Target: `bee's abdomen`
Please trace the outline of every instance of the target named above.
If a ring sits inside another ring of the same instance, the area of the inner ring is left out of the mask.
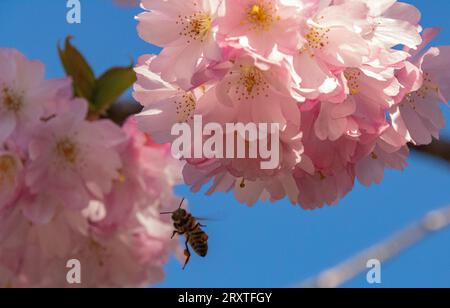
[[[194,250],[198,255],[202,257],[206,257],[206,256],[208,252],[208,244],[205,242],[201,242],[203,243],[197,243],[197,245],[196,246],[192,246]]]
[[[190,244],[193,249],[199,256],[204,257],[207,255],[208,251],[208,237],[206,233],[199,228],[196,229],[189,234],[189,242]]]

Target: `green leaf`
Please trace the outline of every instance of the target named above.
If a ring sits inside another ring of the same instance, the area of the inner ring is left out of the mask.
[[[136,75],[132,66],[128,67],[114,67],[105,72],[96,82],[93,94],[93,106],[94,110],[98,113],[102,113],[106,111],[112,104],[116,102],[119,97],[135,83],[136,79]]]
[[[72,37],[66,37],[64,49],[58,46],[58,50],[61,61],[67,75],[71,77],[73,81],[74,90],[76,97],[81,97],[86,99],[90,102],[92,102],[94,88],[96,80],[95,75],[91,67],[86,60],[82,54],[71,44]]]

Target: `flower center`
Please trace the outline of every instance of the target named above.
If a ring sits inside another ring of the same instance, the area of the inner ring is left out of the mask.
[[[17,164],[15,159],[10,155],[4,155],[0,157],[0,187],[2,187],[5,183],[7,181],[11,183],[14,182],[14,179],[17,168]]]
[[[361,75],[361,71],[357,70],[359,69],[355,69],[349,68],[351,69],[347,69],[344,71],[344,75],[347,80],[347,84],[349,89],[350,95],[356,95],[360,93],[359,84],[359,78]]]
[[[174,103],[176,106],[176,111],[178,118],[179,123],[185,123],[194,118],[193,117],[193,116],[196,109],[196,99],[193,93],[191,92],[184,92],[182,95],[178,96]]]
[[[245,100],[254,99],[254,98],[264,94],[267,96],[266,92],[268,91],[269,85],[265,79],[263,72],[259,69],[253,66],[247,66],[241,65],[239,72],[239,77],[235,91],[238,96],[238,101]]]
[[[124,171],[119,171],[119,176],[118,181],[120,184],[124,184],[127,180],[127,178],[123,172]]]
[[[64,159],[67,162],[71,164],[75,164],[77,156],[77,153],[76,146],[71,140],[67,139],[63,139],[57,143],[57,151],[58,155]]]
[[[240,82],[241,80],[242,84],[248,93],[249,94],[251,94],[255,88],[259,86],[261,84],[263,77],[262,79],[261,73],[260,71],[253,67],[243,67],[241,71],[241,77]]]
[[[20,111],[21,110],[23,105],[22,100],[19,96],[14,94],[10,89],[6,87],[2,89],[2,99],[4,107],[5,105],[6,110],[16,113]]]
[[[100,267],[104,267],[105,265],[105,260],[107,256],[107,249],[102,245],[93,239],[90,239],[88,245],[88,247],[91,253],[96,257],[98,264]]]
[[[178,20],[177,18],[176,24],[181,24],[183,27],[180,35],[188,38],[188,44],[193,40],[204,42],[205,39],[209,34],[212,27],[212,20],[211,16],[203,12],[197,12],[189,16],[185,16],[179,15]]]
[[[325,28],[311,27],[309,31],[305,36],[306,41],[305,45],[300,51],[300,53],[302,53],[309,50],[309,51],[313,51],[320,50],[327,46],[329,43],[329,39],[328,34],[330,31],[329,29]]]
[[[268,31],[273,24],[281,18],[276,15],[276,9],[273,4],[269,1],[260,0],[257,4],[250,5],[247,10],[247,20],[250,25],[250,29],[254,31]]]
[[[425,73],[422,87],[418,90],[414,92],[412,92],[406,95],[406,101],[410,104],[414,110],[415,106],[416,100],[425,100],[430,94],[439,94],[440,89],[438,85],[434,84],[429,73]]]

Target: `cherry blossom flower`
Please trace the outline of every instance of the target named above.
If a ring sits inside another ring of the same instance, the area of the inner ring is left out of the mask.
[[[0,285],[6,287],[72,287],[66,279],[67,261],[75,259],[81,262],[82,280],[80,287],[144,287],[161,281],[164,277],[163,267],[171,254],[179,254],[178,240],[170,240],[173,228],[169,217],[159,215],[161,211],[170,211],[180,201],[173,196],[172,188],[180,181],[179,166],[171,156],[166,146],[156,145],[149,136],[138,131],[134,121],[128,121],[122,130],[113,124],[105,121],[88,122],[84,119],[86,115],[86,103],[81,100],[71,100],[63,112],[37,126],[31,140],[29,154],[23,155],[8,142],[9,150],[0,152],[0,258]],[[59,146],[62,137],[65,143]]]
[[[450,47],[444,47],[432,48],[419,58],[417,66],[421,71],[416,72],[422,76],[420,85],[413,86],[412,91],[406,95],[402,101],[392,109],[393,126],[406,140],[417,145],[425,145],[431,143],[433,137],[439,139],[439,132],[445,125],[444,118],[439,105],[443,103],[447,104],[450,93],[449,83],[450,79],[450,75],[447,69],[449,64],[448,59],[450,52]]]
[[[88,235],[79,242],[77,248],[72,255],[83,264],[82,277],[84,278],[82,287],[144,287],[161,281],[164,277],[163,267],[168,261],[169,256],[175,252],[178,244],[176,240],[171,240],[171,234],[173,230],[171,223],[162,221],[157,207],[154,207],[152,211],[143,211],[134,213],[133,217],[125,216],[123,220],[124,226],[113,232],[100,222],[93,222],[87,213],[90,223]]]
[[[87,114],[87,104],[83,101],[72,102],[70,111],[41,124],[36,131],[30,144],[30,157],[31,161],[26,176],[26,183],[31,193],[41,195],[45,193],[52,196],[52,202],[56,206],[60,204],[73,209],[81,209],[87,206],[89,199],[93,197],[101,198],[111,191],[113,181],[119,178],[119,170],[121,166],[120,158],[114,147],[124,140],[121,130],[108,121],[99,121],[91,123],[84,120]],[[97,159],[102,156],[101,162]]]
[[[197,97],[203,92],[195,91],[186,91],[181,89],[177,84],[169,83],[163,80],[156,74],[151,71],[149,67],[155,58],[155,56],[142,56],[139,61],[139,65],[135,68],[137,75],[137,82],[134,87],[134,98],[144,106],[143,112],[137,116],[137,121],[140,127],[143,131],[150,132],[155,140],[162,143],[172,142],[173,138],[170,133],[172,125],[176,123],[182,123],[191,121],[197,108]],[[147,120],[151,118],[151,121]]]
[[[291,78],[289,67],[286,63],[282,62],[277,63],[275,60],[262,58],[256,54],[245,52],[245,50],[238,50],[237,55],[232,57],[232,65],[227,69],[223,78],[214,87],[218,101],[227,106],[237,109],[248,109],[240,114],[247,114],[249,117],[242,122],[250,121],[257,123],[278,123],[283,131],[288,122],[293,123],[298,125],[300,118],[296,100],[291,97],[290,93],[293,82]],[[274,105],[274,101],[279,102]]]
[[[169,82],[176,82],[185,90],[191,89],[191,78],[200,67],[201,62],[217,61],[221,59],[221,51],[215,38],[216,34],[216,20],[220,7],[221,1],[217,0],[176,0],[172,1],[158,0],[143,0],[142,5],[147,11],[136,17],[139,22],[138,31],[141,37],[146,41],[164,48],[160,55],[151,64],[153,70],[161,74],[162,78]]]
[[[38,123],[43,115],[45,106],[51,98],[54,93],[52,90],[54,87],[53,81],[48,81],[44,80],[44,67],[42,63],[38,61],[30,61],[23,55],[16,50],[0,48],[0,65],[2,73],[0,77],[0,142],[4,141],[9,137],[14,134],[15,138],[23,138],[26,130],[28,130]]]
[[[253,49],[258,53],[264,56],[270,54],[273,50],[275,46],[280,50],[290,53],[298,49],[301,23],[309,17],[308,14],[318,1],[297,1],[275,0],[225,0],[224,5],[227,9],[222,11],[222,16],[218,19],[219,27],[219,34],[229,40],[239,40],[242,44],[245,39],[249,47]]]

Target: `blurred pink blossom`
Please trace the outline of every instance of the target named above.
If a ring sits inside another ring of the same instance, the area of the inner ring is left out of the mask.
[[[131,118],[122,128],[108,120],[87,121],[87,104],[83,99],[73,99],[72,85],[69,79],[43,80],[43,64],[28,60],[16,50],[0,49],[0,63],[5,69],[0,79],[7,95],[0,96],[0,111],[6,122],[11,120],[14,125],[6,127],[9,131],[0,142],[0,287],[72,287],[66,278],[68,261],[74,259],[81,262],[81,284],[73,287],[144,287],[161,281],[164,276],[163,268],[171,254],[179,253],[178,242],[170,239],[173,228],[169,217],[161,217],[160,212],[172,210],[179,201],[173,194],[173,188],[181,179],[179,163],[171,157],[167,146],[155,144],[149,136],[139,131]],[[10,93],[19,94],[18,109],[13,111],[6,108],[12,103]]]
[[[30,61],[15,49],[2,49],[0,56],[0,69],[2,73],[0,77],[0,142],[4,142],[8,138],[12,136],[20,142],[34,126],[39,123],[40,119],[44,114],[44,109],[51,99],[55,89],[55,80],[51,81],[44,80],[44,65],[38,61]]]

